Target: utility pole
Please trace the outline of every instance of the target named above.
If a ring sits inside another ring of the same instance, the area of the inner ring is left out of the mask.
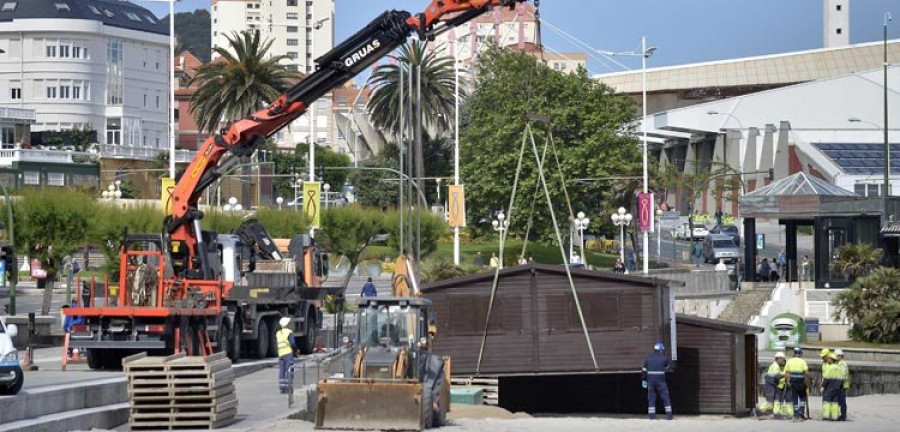
[[[890,193],[890,156],[889,137],[888,94],[888,47],[887,43],[888,31],[888,24],[892,19],[890,12],[885,12],[883,32],[884,38],[884,57],[883,61],[884,79],[883,94],[884,92],[884,122],[883,126],[884,146],[884,190],[882,194],[883,204],[883,215],[882,224],[886,224],[889,219],[889,214],[888,205],[889,201],[888,196]]]

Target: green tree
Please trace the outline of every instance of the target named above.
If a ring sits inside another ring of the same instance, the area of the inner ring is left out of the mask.
[[[177,39],[176,49],[175,53],[180,53],[185,50],[189,50],[200,60],[204,63],[210,61],[211,31],[211,16],[209,11],[205,9],[197,9],[192,12],[181,12],[175,14],[175,31]],[[167,29],[169,25],[169,16],[167,15],[159,22]]]
[[[363,206],[385,209],[396,207],[399,203],[398,175],[387,171],[369,170],[354,170],[348,175],[348,180],[354,187],[357,202]],[[398,161],[396,157],[396,152],[385,152],[358,164],[363,168],[398,168]]]
[[[564,234],[568,228],[568,210],[561,182],[567,187],[573,211],[585,211],[591,218],[591,228],[607,223],[608,218],[597,215],[603,199],[610,196],[611,190],[609,183],[595,182],[576,184],[579,178],[641,175],[640,147],[631,134],[631,123],[634,119],[634,104],[629,98],[615,95],[612,89],[595,81],[582,68],[573,73],[561,73],[551,69],[528,54],[511,52],[492,47],[480,57],[477,73],[476,91],[465,105],[463,122],[466,126],[461,137],[461,160],[463,179],[467,187],[467,208],[470,225],[487,232],[493,212],[507,207],[526,124],[526,115],[532,113],[551,116],[554,142],[559,158],[560,170],[565,177],[561,180],[553,152],[548,153],[544,171],[554,208]],[[534,201],[533,233],[547,239],[554,236],[543,190],[536,188],[538,173],[534,155],[529,145],[525,153],[512,223],[512,233],[523,233]],[[540,152],[549,131],[544,124],[533,123],[535,141]]]
[[[332,252],[340,254],[347,258],[350,265],[341,283],[341,287],[346,291],[350,280],[358,264],[361,255],[375,235],[384,232],[384,213],[376,209],[369,209],[356,205],[352,205],[338,209],[327,209],[323,211],[321,217],[322,231],[318,238],[320,244]]]
[[[839,320],[845,317],[852,323],[850,334],[851,338],[855,340],[874,343],[895,343],[900,341],[900,269],[880,267],[857,279],[850,288],[839,293],[833,303],[836,309],[834,317]]]
[[[21,199],[15,203],[14,211],[16,243],[22,247],[22,254],[39,261],[47,274],[43,303],[41,311],[43,315],[48,314],[55,282],[62,267],[64,258],[71,255],[81,245],[85,243],[89,226],[95,213],[96,205],[93,197],[64,189],[50,188],[45,190],[21,190]]]
[[[295,145],[294,152],[274,151],[272,160],[275,165],[275,174],[280,176],[275,178],[274,185],[276,195],[284,198],[286,202],[292,201],[294,196],[294,178],[288,175],[293,174],[298,176],[302,173],[308,173],[308,164],[307,160],[309,148],[308,144],[303,143]],[[325,146],[315,145],[315,164],[331,168],[345,168],[350,166],[350,160],[349,156],[337,153]],[[350,170],[334,169],[326,169],[324,173],[325,182],[331,184],[331,191],[340,191],[350,174]],[[303,176],[304,181],[309,177]]]
[[[198,88],[190,102],[190,112],[196,118],[199,129],[210,134],[218,130],[222,121],[229,122],[246,117],[273,101],[288,89],[292,83],[299,79],[300,74],[290,71],[281,61],[288,59],[287,55],[270,55],[269,51],[273,42],[271,39],[262,41],[259,32],[240,32],[227,36],[228,47],[217,47],[213,50],[220,58],[216,61],[200,66],[189,85],[197,84]]]
[[[870,244],[854,244],[850,243],[841,246],[836,250],[837,258],[832,264],[832,270],[844,274],[848,279],[852,279],[866,275],[879,266],[882,260],[883,252],[881,248],[875,248]]]

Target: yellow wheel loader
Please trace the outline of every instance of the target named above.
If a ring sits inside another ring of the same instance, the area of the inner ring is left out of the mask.
[[[429,314],[430,300],[415,297],[362,297],[358,303],[356,345],[344,365],[344,376],[340,378],[325,378],[317,384],[316,428],[324,429],[383,430],[419,430],[443,425],[450,402],[450,360],[429,352],[435,332],[434,321]]]

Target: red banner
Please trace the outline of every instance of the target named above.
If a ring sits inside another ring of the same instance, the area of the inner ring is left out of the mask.
[[[638,204],[637,227],[639,231],[646,232],[654,232],[654,201],[652,193],[638,193]]]

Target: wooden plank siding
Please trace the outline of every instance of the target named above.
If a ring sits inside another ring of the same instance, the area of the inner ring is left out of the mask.
[[[662,337],[667,340],[665,313],[668,299],[665,282],[583,270],[573,270],[573,278],[599,369],[595,370],[574,299],[564,269],[559,266],[531,265],[501,272],[485,343],[484,356],[478,373],[490,375],[599,372],[604,373],[638,372],[649,347]],[[455,374],[475,374],[490,297],[493,274],[471,277],[466,283],[425,287],[423,292],[433,303],[432,310],[436,312],[439,332],[435,342],[435,351],[453,357]]]

